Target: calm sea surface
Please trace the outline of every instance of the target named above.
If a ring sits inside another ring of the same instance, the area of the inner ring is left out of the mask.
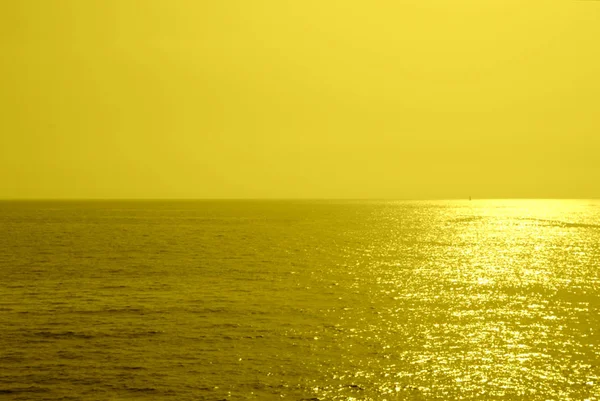
[[[600,396],[600,201],[473,201],[420,202],[228,201],[0,202],[0,398],[8,400],[419,400],[597,400]]]

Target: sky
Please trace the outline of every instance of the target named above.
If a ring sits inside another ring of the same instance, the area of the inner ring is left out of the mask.
[[[401,199],[498,198],[600,198],[600,1],[556,0],[252,0],[198,1],[188,0],[9,0],[0,2],[0,198],[352,198]]]

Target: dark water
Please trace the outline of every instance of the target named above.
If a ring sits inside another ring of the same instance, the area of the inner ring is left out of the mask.
[[[319,202],[239,201],[212,202],[130,202],[0,202],[0,398],[11,400],[247,400],[448,400],[452,399],[553,400],[597,400],[600,396],[600,201]]]

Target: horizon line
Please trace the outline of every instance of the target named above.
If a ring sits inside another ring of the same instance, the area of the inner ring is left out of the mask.
[[[149,197],[131,198],[109,197],[104,198],[84,197],[64,197],[46,198],[42,197],[20,198],[4,198],[0,197],[0,202],[13,201],[29,201],[33,202],[38,201],[136,201],[439,201],[462,200],[466,201],[485,200],[598,200],[600,197],[490,197],[474,198],[470,197],[426,198],[363,198],[319,197],[310,198],[272,197],[259,198],[249,197],[213,198],[183,198],[171,197],[157,198]]]

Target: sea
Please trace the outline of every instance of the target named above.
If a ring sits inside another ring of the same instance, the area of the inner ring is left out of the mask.
[[[600,200],[475,200],[441,201],[206,200],[202,201],[0,201],[0,400],[252,400],[598,400],[600,396]]]

